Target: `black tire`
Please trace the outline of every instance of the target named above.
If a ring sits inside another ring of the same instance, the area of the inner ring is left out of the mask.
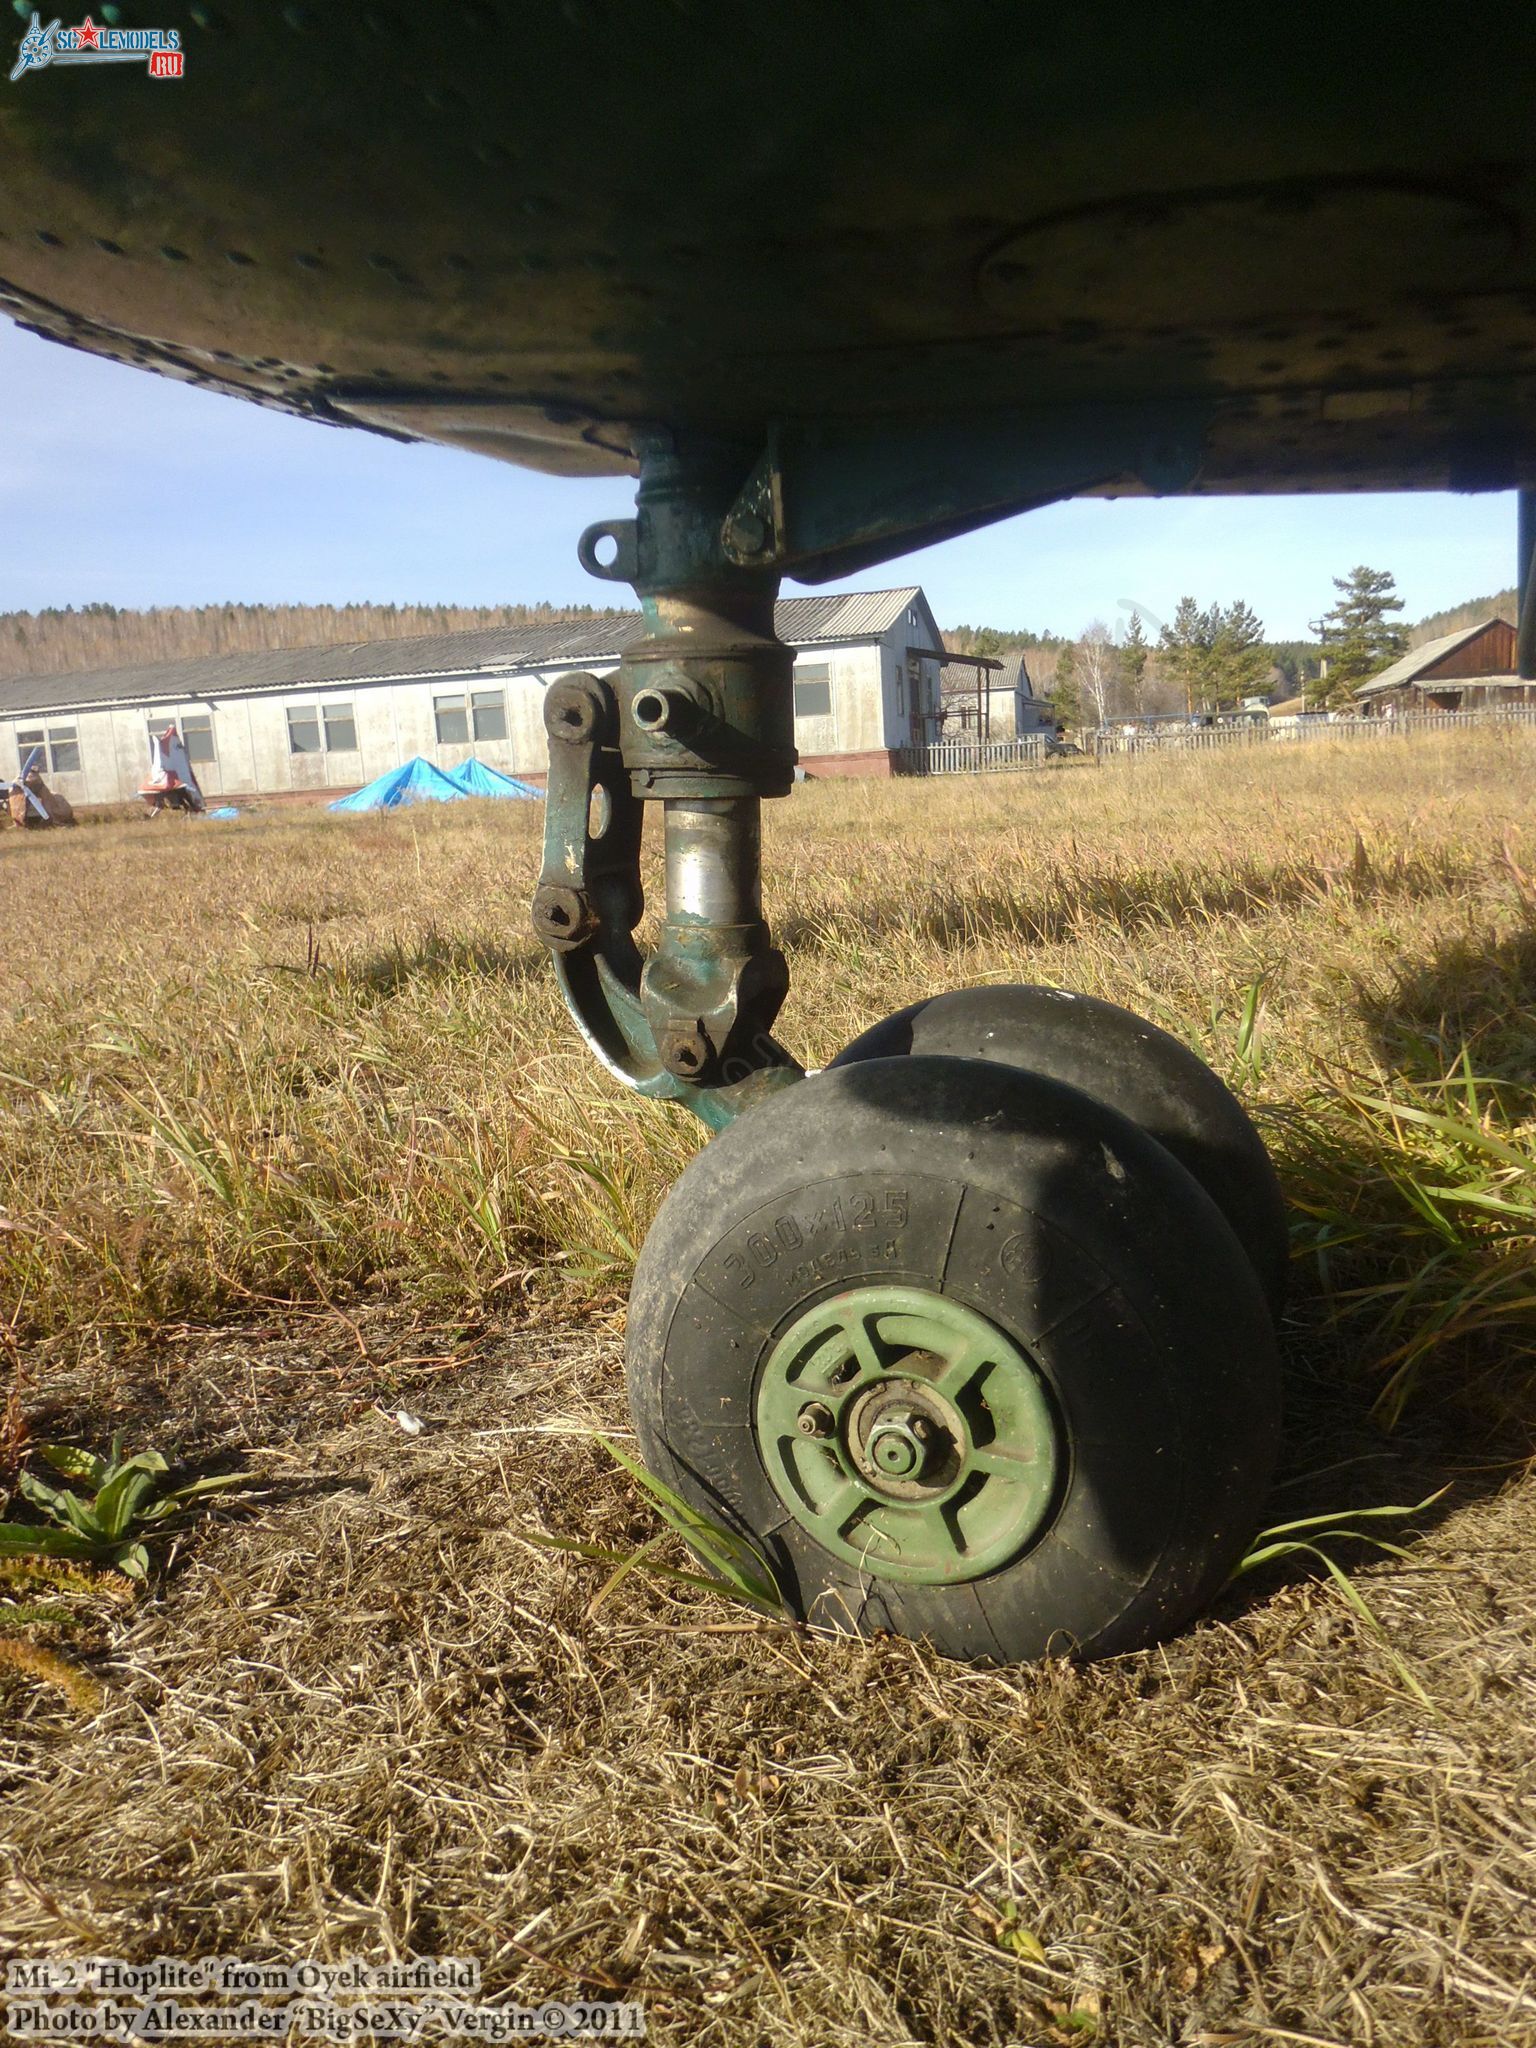
[[[1283,1307],[1289,1260],[1287,1217],[1283,1194],[1263,1141],[1237,1098],[1197,1055],[1169,1034],[1128,1010],[1090,996],[1038,985],[999,985],[958,990],[913,1005],[861,1033],[832,1063],[835,1069],[864,1060],[916,1053],[983,1059],[1065,1081],[1138,1123],[1189,1171],[1221,1209],[1255,1268],[1273,1315]]]
[[[847,1065],[796,1085],[739,1118],[689,1164],[665,1202],[639,1258],[629,1317],[628,1378],[633,1417],[648,1466],[700,1510],[758,1544],[795,1612],[817,1623],[928,1638],[945,1655],[1005,1664],[1068,1649],[1090,1657],[1143,1647],[1177,1629],[1220,1589],[1258,1520],[1277,1443],[1280,1406],[1273,1331],[1252,1267],[1219,1211],[1185,1169],[1132,1122],[1064,1083],[973,1061],[923,1055]],[[879,1562],[849,1563],[802,1525],[775,1486],[757,1429],[759,1393],[788,1332],[819,1304],[843,1305],[875,1285],[921,1290],[980,1317],[1024,1356],[1056,1429],[1054,1493],[1024,1544],[995,1568],[945,1584],[903,1583]]]

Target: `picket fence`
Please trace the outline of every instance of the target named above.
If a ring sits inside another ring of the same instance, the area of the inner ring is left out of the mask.
[[[1311,719],[1273,723],[1268,720],[1210,727],[1168,724],[1130,733],[1116,729],[1075,735],[1083,755],[1099,759],[1291,744],[1364,740],[1383,742],[1419,734],[1489,726],[1536,726],[1536,703],[1510,703],[1467,711],[1400,714],[1396,716]],[[1040,766],[1061,755],[1050,747],[1047,734],[1003,740],[942,739],[901,749],[897,764],[899,773],[922,776],[984,773]]]

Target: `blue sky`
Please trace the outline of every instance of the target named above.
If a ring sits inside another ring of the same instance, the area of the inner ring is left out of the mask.
[[[574,542],[585,523],[629,512],[629,483],[549,479],[479,458],[318,427],[42,342],[0,320],[0,611],[107,601],[123,606],[220,602],[613,602],[613,588],[590,580],[575,563]],[[1332,599],[1331,579],[1359,561],[1394,572],[1410,619],[1514,581],[1514,502],[1511,496],[1405,495],[1066,503],[906,557],[849,580],[848,588],[922,583],[941,625],[990,624],[1078,633],[1096,615],[1119,631],[1133,603],[1156,623],[1188,592],[1201,601],[1247,599],[1275,638],[1300,636]]]

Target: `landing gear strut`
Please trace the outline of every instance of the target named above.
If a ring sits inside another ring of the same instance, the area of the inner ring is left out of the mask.
[[[789,977],[761,914],[759,803],[793,784],[792,657],[773,632],[777,571],[752,562],[772,527],[738,496],[751,455],[666,440],[643,448],[636,520],[589,529],[580,552],[593,574],[634,584],[647,628],[613,680],[577,675],[550,688],[547,847],[533,914],[582,1035],[612,1073],[644,1094],[686,1103],[719,1135],[686,1169],[664,1204],[637,1263],[627,1346],[631,1411],[648,1464],[682,1495],[759,1546],[795,1611],[833,1626],[925,1636],[946,1654],[1002,1663],[1069,1648],[1090,1655],[1141,1647],[1179,1626],[1219,1589],[1251,1531],[1279,1432],[1271,1306],[1283,1271],[1283,1219],[1267,1155],[1239,1105],[1187,1050],[1113,1006],[1035,988],[958,993],[873,1027],[826,1072],[810,1079],[771,1034]],[[667,903],[661,941],[647,960],[634,945],[645,803],[662,805]]]
[[[632,582],[642,601],[647,637],[625,655],[616,679],[576,675],[550,687],[544,707],[550,750],[545,861],[533,908],[534,929],[554,953],[563,992],[585,1039],[612,1073],[645,1094],[683,1101],[714,1129],[803,1072],[770,1034],[788,987],[787,963],[771,942],[761,911],[759,800],[787,793],[793,782],[792,654],[774,635],[777,574],[739,568],[722,555],[719,529],[741,471],[726,450],[682,458],[670,441],[645,450],[636,520],[592,528],[581,538],[581,559],[595,575]],[[643,806],[659,802],[663,816],[667,908],[661,945],[643,962],[631,936],[642,907],[638,864]]]

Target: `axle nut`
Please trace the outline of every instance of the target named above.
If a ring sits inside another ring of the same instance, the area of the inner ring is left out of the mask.
[[[725,537],[729,551],[738,561],[759,555],[764,551],[769,538],[767,524],[761,515],[752,510],[742,509],[733,513],[727,521]]]
[[[867,1444],[867,1454],[880,1473],[893,1480],[920,1480],[925,1474],[932,1448],[931,1435],[926,1425],[919,1430],[918,1418],[906,1413],[895,1413],[877,1421],[870,1432]]]

